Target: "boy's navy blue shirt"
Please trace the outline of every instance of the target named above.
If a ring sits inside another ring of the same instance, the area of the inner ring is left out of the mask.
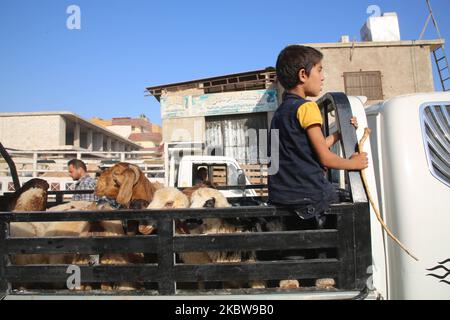
[[[297,112],[304,104],[309,101],[293,93],[285,93],[283,97],[283,101],[275,113],[271,123],[271,130],[278,130],[279,146],[279,167],[277,172],[273,175],[269,175],[268,179],[269,195],[269,203],[280,205],[294,205],[313,204],[315,213],[319,214],[328,209],[328,205],[336,200],[336,195],[333,187],[329,181],[325,178],[324,170],[319,161],[306,134],[306,130],[302,128],[297,118]],[[269,137],[274,137],[271,133]],[[274,145],[273,140],[270,145]]]

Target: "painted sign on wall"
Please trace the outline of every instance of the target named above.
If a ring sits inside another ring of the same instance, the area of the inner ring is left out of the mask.
[[[277,110],[277,90],[253,90],[251,91],[244,91],[210,94],[206,94],[195,96],[171,96],[161,97],[161,115],[163,119],[221,115],[242,113],[268,112]]]

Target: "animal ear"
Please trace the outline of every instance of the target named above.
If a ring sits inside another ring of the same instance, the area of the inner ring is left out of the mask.
[[[132,192],[135,181],[136,180],[134,171],[130,169],[128,169],[122,172],[122,182],[120,185],[119,191],[116,200],[118,203],[128,207],[132,197]]]
[[[95,195],[97,195],[99,197],[105,196],[106,176],[107,173],[104,172],[98,177],[97,182],[95,188]]]
[[[140,169],[136,166],[135,165],[131,165],[130,164],[129,169],[132,170],[135,176],[133,183],[134,186],[138,181],[140,177],[141,173]]]
[[[204,205],[203,207],[206,208],[214,208],[215,206],[216,200],[213,196],[213,198],[207,200]]]

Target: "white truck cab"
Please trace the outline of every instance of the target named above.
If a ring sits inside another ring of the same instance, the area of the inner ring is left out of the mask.
[[[183,156],[177,165],[172,161],[170,165],[170,172],[168,185],[172,187],[185,188],[194,186],[197,178],[197,171],[201,168],[207,169],[207,180],[211,183],[219,187],[235,186],[235,187],[239,185],[238,177],[245,177],[245,185],[250,185],[251,183],[244,173],[240,166],[235,159],[223,156]],[[251,196],[256,196],[256,191],[252,189],[243,190],[232,189],[228,190],[220,190],[224,196],[228,198],[232,197]]]
[[[395,235],[418,257],[419,261],[415,261],[408,255],[383,232],[371,207],[372,269],[367,271],[373,273],[373,287],[384,299],[450,299],[450,116],[450,93],[435,92],[401,96],[364,108],[364,100],[357,97],[349,97],[353,114],[358,118],[359,126],[357,132],[358,140],[362,137],[365,126],[372,130],[370,138],[366,143],[364,151],[369,152],[369,167],[366,172],[371,194],[378,205],[385,221]]]

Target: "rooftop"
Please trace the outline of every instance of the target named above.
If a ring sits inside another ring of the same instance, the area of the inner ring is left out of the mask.
[[[231,91],[237,91],[263,89],[268,82],[271,83],[276,80],[276,71],[272,66],[267,68],[258,70],[199,79],[182,82],[171,83],[167,84],[148,87],[146,89],[149,95],[153,96],[159,101],[162,94],[166,91],[173,91],[194,88],[204,89],[204,93],[213,93]],[[418,46],[429,46],[431,51],[444,45],[445,39],[435,39],[433,40],[418,40],[402,41],[380,42],[345,42],[323,43],[314,43],[302,44],[321,49],[327,49],[334,48],[338,49],[345,48],[387,47]]]
[[[119,118],[112,118],[110,126],[122,126],[127,125],[139,127],[141,126],[145,128],[150,131],[152,130],[152,125],[150,121],[141,118],[121,117]]]
[[[410,40],[400,41],[378,42],[373,41],[355,42],[345,42],[323,43],[314,43],[302,44],[313,47],[325,49],[332,48],[351,48],[374,47],[389,47],[412,46],[429,46],[431,50],[435,50],[445,44],[445,39],[435,39],[433,40]]]
[[[156,99],[160,100],[160,97],[165,90],[175,91],[178,90],[194,88],[204,89],[205,93],[215,93],[229,91],[238,91],[262,89],[266,88],[266,84],[274,82],[276,77],[276,73],[274,67],[268,67],[264,69],[231,74],[194,80],[147,87],[146,89],[149,95],[155,96]]]

